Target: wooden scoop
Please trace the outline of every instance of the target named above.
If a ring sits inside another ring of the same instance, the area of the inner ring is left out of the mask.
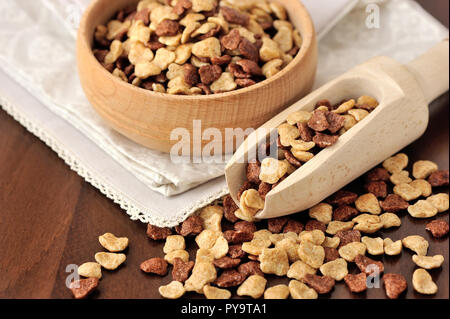
[[[337,143],[331,147],[321,150],[315,157],[291,174],[274,189],[266,195],[265,206],[255,217],[260,219],[278,217],[305,210],[315,205],[323,200],[421,136],[426,130],[429,118],[428,104],[437,97],[449,89],[449,43],[446,39],[421,56],[404,66],[389,57],[376,57],[356,67],[306,96],[266,123],[261,127],[266,129],[264,134],[258,131],[252,133],[236,152],[228,164],[225,171],[227,182],[232,197],[238,204],[237,193],[246,179],[246,164],[251,158],[258,144],[266,140],[268,129],[274,129],[284,122],[290,113],[300,110],[313,111],[316,101],[328,98],[333,105],[344,99],[367,95],[375,97],[380,105],[364,119],[340,137]]]

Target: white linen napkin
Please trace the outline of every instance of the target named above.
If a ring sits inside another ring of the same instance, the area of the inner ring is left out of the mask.
[[[184,220],[190,213],[227,193],[223,176],[223,164],[173,164],[167,155],[144,148],[128,140],[108,127],[89,105],[81,89],[77,75],[75,55],[75,28],[87,0],[8,0],[0,3],[0,103],[5,110],[57,152],[75,171],[122,207],[132,218],[162,226],[172,226]],[[376,55],[385,54],[404,62],[423,52],[448,34],[448,31],[413,2],[408,0],[397,0],[388,2],[381,7],[381,28],[368,30],[364,22],[367,16],[363,8],[353,11],[326,36],[332,25],[355,5],[355,1],[343,0],[333,0],[335,6],[325,5],[323,0],[305,0],[305,4],[310,11],[320,36],[319,65],[316,86],[320,85],[356,64]]]

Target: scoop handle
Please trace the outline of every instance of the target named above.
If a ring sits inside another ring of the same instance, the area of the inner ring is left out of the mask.
[[[446,39],[435,46],[422,55],[405,65],[408,69],[415,77],[422,89],[424,94],[425,100],[429,103],[431,102],[442,94],[449,90],[449,40]]]

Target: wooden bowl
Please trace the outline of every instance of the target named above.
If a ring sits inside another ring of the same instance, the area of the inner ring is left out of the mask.
[[[217,128],[223,136],[220,147],[229,142],[233,143],[234,137],[225,137],[225,128],[257,128],[292,103],[305,95],[311,90],[315,76],[317,61],[317,45],[313,23],[304,6],[297,0],[275,0],[285,6],[293,23],[303,36],[303,45],[294,60],[280,72],[271,78],[250,87],[226,93],[200,96],[181,96],[158,93],[139,88],[120,80],[107,71],[95,58],[92,51],[93,35],[96,27],[109,21],[116,11],[138,2],[138,0],[94,0],[85,12],[79,28],[77,40],[77,57],[79,74],[82,86],[89,101],[100,115],[112,128],[134,141],[149,148],[169,153],[172,147],[179,142],[179,137],[171,141],[171,132],[177,128],[185,128],[190,134],[190,140],[182,142],[191,149],[191,154],[200,155],[200,148],[192,148],[195,137],[193,133],[193,120],[201,120],[201,129]],[[202,148],[211,141],[202,140]]]

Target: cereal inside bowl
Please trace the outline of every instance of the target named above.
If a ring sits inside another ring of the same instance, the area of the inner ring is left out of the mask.
[[[155,92],[182,95],[198,95],[228,92],[253,85],[277,74],[293,60],[302,45],[302,38],[299,31],[292,24],[284,7],[278,3],[264,0],[248,1],[224,0],[142,0],[134,7],[121,10],[105,25],[98,25],[94,35],[94,54],[98,61],[110,72],[122,80],[136,86]]]

